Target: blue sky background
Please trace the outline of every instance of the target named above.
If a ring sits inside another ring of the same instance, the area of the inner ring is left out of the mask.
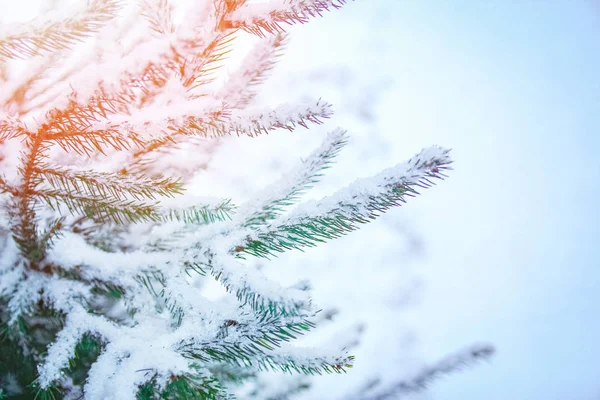
[[[411,76],[400,76],[381,114],[384,121],[398,117],[419,132],[419,141],[424,137],[455,148],[456,170],[440,192],[414,203],[421,209],[430,256],[423,266],[429,278],[428,294],[415,312],[420,325],[423,350],[432,355],[470,338],[490,340],[499,350],[491,366],[453,377],[435,387],[436,399],[600,399],[600,325],[598,321],[600,278],[598,267],[600,160],[598,156],[600,117],[600,3],[567,1],[521,1],[419,2],[403,1],[380,8],[390,26],[387,38],[400,68]],[[393,37],[405,37],[395,46]]]

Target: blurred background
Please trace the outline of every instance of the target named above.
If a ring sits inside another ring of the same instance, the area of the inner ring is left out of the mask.
[[[356,356],[356,367],[346,375],[318,377],[299,399],[344,399],[375,377],[388,384],[417,372],[420,368],[473,343],[492,343],[498,350],[492,361],[443,379],[413,398],[456,400],[555,399],[600,400],[600,247],[600,156],[600,3],[595,1],[525,0],[500,1],[356,0],[307,24],[290,28],[292,42],[261,93],[261,100],[271,105],[321,97],[334,105],[336,115],[322,127],[292,132],[276,132],[266,137],[225,139],[210,155],[205,172],[196,179],[194,190],[205,195],[230,196],[240,202],[276,179],[319,144],[326,132],[340,125],[348,130],[352,139],[337,163],[306,198],[321,198],[349,183],[407,159],[422,148],[435,144],[453,148],[454,168],[448,179],[358,232],[310,251],[289,253],[262,266],[267,273],[286,283],[309,277],[315,289],[314,301],[325,310],[337,310],[337,315],[306,341],[319,344],[361,341],[352,351]],[[38,1],[11,4],[15,18],[24,19]]]

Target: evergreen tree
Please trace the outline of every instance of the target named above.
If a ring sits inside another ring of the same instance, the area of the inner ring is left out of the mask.
[[[256,136],[280,129],[307,128],[331,116],[331,106],[323,101],[265,109],[253,103],[256,86],[263,81],[287,42],[283,26],[305,22],[343,4],[344,0],[275,0],[265,4],[242,0],[198,0],[181,21],[174,17],[168,0],[146,0],[133,5],[110,0],[89,0],[76,9],[56,10],[23,26],[9,25],[0,29],[0,239],[0,398],[173,399],[232,399],[232,387],[241,382],[254,381],[260,371],[279,371],[302,375],[345,372],[355,361],[348,352],[299,348],[289,342],[312,329],[319,316],[306,282],[283,288],[244,261],[249,257],[273,258],[282,252],[316,246],[355,230],[445,176],[451,162],[449,151],[435,146],[371,178],[361,180],[320,201],[304,203],[287,212],[331,164],[347,140],[344,130],[331,131],[320,148],[258,197],[238,207],[229,199],[198,198],[184,194],[190,175],[173,176],[157,173],[170,168],[164,156],[203,146],[206,140],[228,135]],[[424,372],[423,376],[373,394],[368,387],[358,398],[382,398],[421,387],[434,376],[490,354],[486,346]],[[245,31],[262,38],[237,70],[220,82],[215,76],[236,38]],[[215,279],[232,295],[218,302],[206,299],[198,288],[200,279]],[[276,398],[287,398],[307,385],[302,382]],[[258,384],[250,396],[266,398]]]

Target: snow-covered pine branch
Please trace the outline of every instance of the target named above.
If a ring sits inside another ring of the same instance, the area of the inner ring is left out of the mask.
[[[345,348],[310,349],[295,347],[294,340],[312,330],[319,319],[307,281],[285,287],[242,258],[243,254],[270,256],[290,248],[304,248],[346,234],[417,193],[416,188],[429,187],[451,163],[446,150],[435,147],[398,166],[369,179],[358,181],[330,198],[306,203],[287,215],[283,214],[327,169],[346,142],[345,132],[338,129],[293,171],[238,209],[231,200],[190,196],[183,180],[145,173],[139,165],[161,157],[160,151],[190,137],[251,136],[323,123],[333,112],[325,101],[267,109],[248,106],[258,83],[262,83],[285,42],[280,33],[258,45],[220,88],[214,79],[241,29],[262,35],[280,31],[282,23],[297,23],[343,4],[342,0],[277,0],[263,5],[243,0],[195,0],[181,23],[175,23],[168,0],[145,0],[130,17],[121,16],[116,0],[93,0],[69,15],[57,13],[22,26],[8,25],[0,33],[0,59],[5,63],[0,84],[0,156],[0,228],[0,392],[29,398],[142,399],[228,399],[236,382],[255,379],[264,370],[301,374],[344,373],[355,361]],[[222,298],[210,298],[202,286],[215,279],[224,288]],[[135,28],[125,26],[143,15],[148,23]],[[173,170],[186,161],[172,158]],[[81,52],[68,51],[79,40]],[[92,45],[84,39],[89,35],[99,39]]]
[[[103,153],[106,149],[125,150],[137,147],[142,149],[138,156],[154,150],[159,146],[172,142],[174,138],[183,135],[210,138],[231,135],[255,136],[282,128],[292,131],[299,126],[307,128],[307,123],[321,124],[323,119],[331,117],[331,105],[320,100],[312,104],[295,106],[283,105],[271,110],[252,109],[248,110],[229,110],[225,107],[206,109],[202,107],[207,101],[198,101],[198,109],[192,109],[194,102],[175,103],[162,106],[155,105],[127,114],[114,114],[103,117],[94,116],[86,119],[87,112],[75,111],[71,114],[56,113],[53,122],[48,124],[43,140],[47,142],[55,142],[67,151],[73,151],[88,155],[98,151]],[[15,136],[22,131],[16,126],[5,128],[7,136]]]
[[[7,115],[2,115],[4,116],[0,116],[2,119],[0,122],[0,142],[7,140],[12,139],[19,136],[23,136],[27,131],[27,127],[21,122],[15,118]]]
[[[218,281],[222,284],[227,291],[234,294],[241,303],[248,306],[257,313],[268,315],[296,316],[305,317],[314,317],[316,313],[309,295],[310,288],[303,281],[291,287],[285,288],[274,282],[269,281],[261,272],[247,266],[230,257],[216,254],[207,251],[202,258],[196,260],[202,273],[206,270]]]
[[[267,75],[274,67],[276,61],[282,54],[287,42],[287,35],[283,34],[277,34],[263,39],[255,45],[251,51],[245,58],[238,70],[231,74],[226,83],[216,96],[228,104],[233,108],[241,108],[248,105],[252,100],[255,94],[254,87],[261,84],[267,79]]]
[[[326,11],[339,8],[345,4],[347,0],[272,0],[265,3],[247,3],[240,7],[237,11],[232,14],[231,19],[227,21],[229,25],[241,28],[245,30],[261,37],[269,34],[280,33],[284,31],[283,24],[290,25],[298,23],[306,23],[312,18],[323,15]]]
[[[180,134],[199,135],[206,137],[216,137],[229,135],[246,136],[257,136],[278,129],[285,129],[291,131],[300,126],[308,129],[308,123],[321,124],[323,119],[328,119],[332,115],[331,104],[319,100],[311,104],[293,106],[286,104],[270,110],[251,109],[245,110],[233,110],[220,121],[205,121],[194,118],[184,119],[185,123],[166,128]]]
[[[60,189],[68,193],[106,199],[123,200],[132,197],[137,200],[142,199],[154,199],[161,196],[172,197],[177,194],[182,194],[182,189],[178,181],[167,178],[156,178],[144,176],[125,176],[115,173],[101,173],[93,171],[74,171],[63,167],[41,164],[34,167],[35,171],[54,189]]]
[[[283,210],[296,202],[305,191],[311,188],[313,184],[317,182],[323,171],[331,165],[335,157],[347,142],[345,131],[338,129],[328,134],[324,142],[294,170],[286,174],[277,182],[264,189],[265,198],[256,198],[251,200],[240,210],[238,219],[243,218],[242,226],[254,226],[264,224],[278,216]]]
[[[174,208],[162,210],[164,220],[169,221],[178,221],[187,224],[209,224],[214,222],[231,220],[233,214],[237,207],[232,203],[230,199],[225,199],[213,204],[208,204],[200,206],[193,206],[181,208]]]
[[[175,29],[172,14],[172,5],[166,0],[142,0],[141,2],[143,10],[142,14],[148,21],[152,30],[160,34],[173,33]]]
[[[26,24],[13,24],[0,27],[0,61],[5,58],[19,58],[32,57],[46,52],[54,52],[67,49],[74,44],[77,40],[81,40],[98,30],[105,23],[114,17],[118,9],[118,1],[112,0],[95,0],[90,2],[82,9],[71,10],[70,14],[64,15],[57,13],[33,20]]]
[[[418,194],[417,188],[428,188],[435,184],[431,179],[441,179],[445,177],[443,172],[448,169],[451,162],[448,150],[436,147],[424,150],[406,162],[384,171],[373,177],[357,181],[333,195],[320,201],[311,201],[301,205],[289,215],[277,219],[249,234],[243,243],[234,244],[231,250],[237,253],[247,253],[255,256],[268,257],[287,250],[314,246],[327,240],[339,237],[358,228],[360,224],[368,223],[392,207],[405,203],[407,197],[413,197]]]
[[[403,380],[386,385],[382,385],[376,380],[371,382],[356,395],[350,398],[339,399],[341,400],[383,400],[402,399],[415,393],[423,391],[429,387],[436,381],[447,375],[461,371],[483,361],[487,361],[493,356],[495,349],[489,345],[474,345],[448,356],[429,366],[424,367],[417,373],[412,378]]]

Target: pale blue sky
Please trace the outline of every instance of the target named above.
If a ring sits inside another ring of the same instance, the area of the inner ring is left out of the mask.
[[[390,37],[413,35],[421,48],[403,53],[403,47],[412,48],[411,39],[401,39],[397,50],[399,70],[413,72],[412,77],[399,78],[393,97],[405,100],[389,101],[388,118],[404,117],[426,138],[455,148],[456,169],[447,185],[440,186],[444,199],[440,205],[440,193],[424,197],[415,207],[423,207],[430,257],[423,265],[431,279],[423,305],[415,311],[421,323],[423,349],[432,357],[470,340],[489,340],[497,346],[498,354],[491,365],[445,380],[433,389],[438,399],[600,399],[600,323],[599,219],[600,182],[600,6],[589,2],[563,1],[401,1],[388,3],[387,23]],[[423,58],[413,61],[411,51]],[[399,112],[392,115],[392,109],[401,105]]]

